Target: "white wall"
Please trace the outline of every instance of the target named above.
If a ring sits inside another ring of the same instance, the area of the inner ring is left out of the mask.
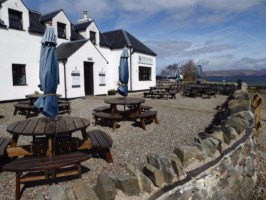
[[[132,90],[135,91],[148,89],[151,87],[156,85],[156,57],[154,56],[149,55],[141,53],[136,52],[132,54]],[[150,67],[151,69],[151,80],[149,81],[139,81],[139,66],[146,67]],[[152,65],[148,64],[139,63],[139,56],[142,56],[147,57],[152,59]]]
[[[106,61],[96,49],[91,42],[92,41],[87,41],[81,48],[70,57],[68,59],[66,65],[66,71],[67,93],[67,98],[72,98],[85,96],[84,81],[84,61],[89,62],[94,62],[93,67],[94,89],[94,95],[106,94],[107,92],[107,80],[105,86],[99,86],[100,79],[99,78],[99,73],[100,71],[104,71],[106,72],[108,67],[109,67]],[[72,88],[72,78],[71,74],[73,70],[77,70],[80,71],[80,83],[81,87],[77,88]],[[58,93],[62,94],[64,98],[64,88],[65,87],[61,86],[58,89]],[[63,66],[64,65],[60,64],[60,73],[62,70]],[[64,85],[62,84],[64,84],[63,80],[61,83],[62,77],[60,78],[60,84]],[[88,61],[88,57],[93,59]],[[60,75],[63,76],[63,73]]]
[[[70,40],[71,32],[71,24],[67,17],[66,16],[63,11],[60,12],[52,19],[53,26],[55,30],[55,34],[58,35],[57,30],[58,30],[57,27],[57,22],[59,22],[65,24],[66,24],[66,35],[66,39],[61,39],[62,38],[58,38],[58,40],[63,40],[58,43],[65,42],[67,41],[65,40]]]

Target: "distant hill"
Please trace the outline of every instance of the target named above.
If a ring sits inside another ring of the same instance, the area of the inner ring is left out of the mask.
[[[216,76],[220,77],[224,76],[227,77],[244,76],[266,76],[266,69],[262,69],[260,70],[227,70],[211,71],[204,71],[205,77],[211,77]]]

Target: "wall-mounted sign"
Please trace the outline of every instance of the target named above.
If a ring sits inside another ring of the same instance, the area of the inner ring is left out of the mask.
[[[80,71],[78,70],[72,70],[71,77],[72,75],[72,88],[79,88],[80,86]]]
[[[99,74],[99,86],[105,86],[106,85],[105,80],[105,72],[104,71],[100,71]]]
[[[153,65],[153,59],[151,57],[143,56],[139,56],[138,61],[138,63],[143,64]]]

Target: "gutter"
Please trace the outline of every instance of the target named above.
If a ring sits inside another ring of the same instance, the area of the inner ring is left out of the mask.
[[[65,99],[67,99],[67,93],[66,80],[66,66],[67,58],[62,60],[64,68],[64,81],[65,95]]]

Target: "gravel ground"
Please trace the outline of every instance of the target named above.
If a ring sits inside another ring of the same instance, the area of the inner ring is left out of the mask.
[[[217,106],[222,105],[228,97],[219,95],[215,98],[208,99],[183,97],[178,94],[176,99],[163,100],[159,99],[145,99],[147,105],[153,106],[153,110],[158,110],[158,115],[159,125],[153,123],[146,125],[147,131],[143,131],[140,127],[140,124],[135,121],[124,121],[120,122],[114,134],[109,126],[99,126],[93,127],[92,110],[97,107],[104,105],[104,99],[111,97],[101,96],[90,96],[85,99],[76,99],[71,101],[72,116],[77,116],[87,118],[91,120],[91,124],[87,130],[99,129],[108,133],[113,139],[113,146],[111,152],[114,162],[110,164],[101,159],[94,158],[82,163],[83,169],[82,180],[86,183],[92,186],[96,183],[97,174],[112,174],[125,173],[125,164],[128,163],[138,168],[142,168],[146,162],[146,155],[149,153],[155,153],[164,154],[172,151],[177,146],[191,142],[197,134],[204,131],[211,123],[216,112]],[[10,137],[10,134],[6,130],[7,125],[13,122],[26,118],[20,114],[13,117],[14,103],[4,103],[0,104],[0,123],[0,130],[1,136]],[[0,200],[10,199],[14,199],[15,183],[15,173],[2,172],[0,175]],[[36,193],[41,191],[44,196],[49,200],[48,190],[49,186],[47,183],[37,182],[28,184],[23,189],[22,199],[34,199]],[[262,143],[259,148],[262,153],[259,157],[258,161],[264,162],[263,166],[260,165],[262,179],[258,180],[265,180],[265,160],[266,150],[265,145],[265,134],[261,134],[264,136],[258,140]],[[262,187],[265,187],[265,182],[257,185],[254,195],[258,197],[262,192]],[[32,138],[30,137],[19,137],[19,144],[29,144]],[[57,184],[70,185],[76,180],[65,180],[65,179]],[[125,198],[128,199],[147,199],[147,194],[141,197]],[[141,97],[141,93],[134,93],[129,96]],[[116,199],[125,199],[121,193]],[[73,135],[81,135],[77,133]]]

